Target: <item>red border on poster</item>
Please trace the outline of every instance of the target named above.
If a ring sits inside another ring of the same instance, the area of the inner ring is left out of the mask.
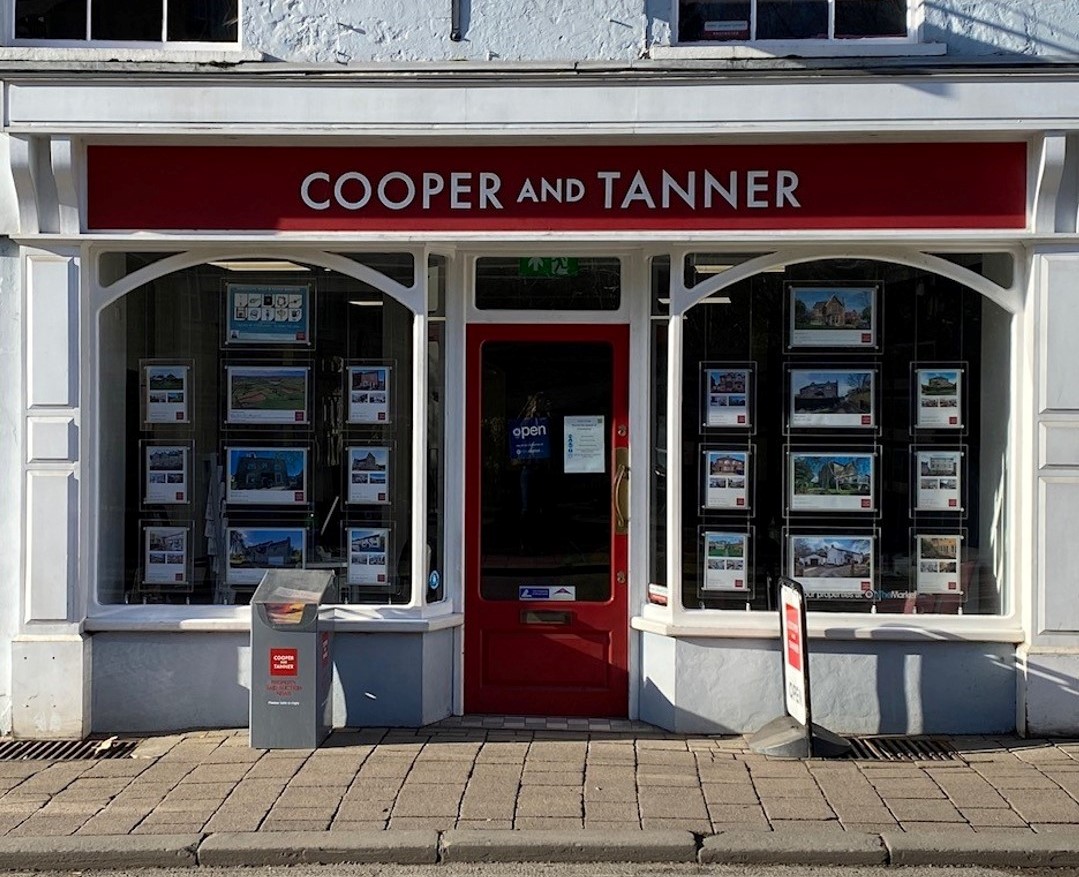
[[[90,145],[87,150],[89,230],[251,230],[396,232],[411,231],[603,231],[836,229],[1021,229],[1027,226],[1027,145],[1022,142],[874,142],[778,145],[362,147],[168,146]]]

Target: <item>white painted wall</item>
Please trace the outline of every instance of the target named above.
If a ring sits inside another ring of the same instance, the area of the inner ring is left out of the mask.
[[[261,51],[271,58],[296,62],[339,64],[373,62],[454,61],[627,61],[647,56],[650,47],[670,45],[675,0],[610,0],[583,3],[578,0],[460,0],[463,41],[450,41],[452,0],[244,0],[243,47]],[[1052,57],[1079,55],[1079,0],[923,0],[923,40],[946,44],[949,57],[1000,55]]]
[[[0,542],[12,547],[21,545],[20,474],[22,470],[19,449],[21,410],[21,344],[19,263],[18,248],[6,239],[0,239],[0,385],[5,389],[0,395],[0,517]],[[11,733],[11,641],[17,631],[19,614],[20,550],[0,551],[0,735]]]

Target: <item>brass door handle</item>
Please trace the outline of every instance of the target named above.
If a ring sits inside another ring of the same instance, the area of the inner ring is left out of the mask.
[[[624,447],[614,449],[614,459],[616,470],[612,491],[612,504],[615,520],[615,533],[621,535],[627,533],[630,515],[629,494],[629,484],[630,470],[628,465],[629,449]]]

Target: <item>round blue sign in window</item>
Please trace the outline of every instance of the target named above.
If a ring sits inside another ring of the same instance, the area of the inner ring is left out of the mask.
[[[439,588],[441,581],[440,574],[437,570],[433,570],[429,573],[428,582],[428,586],[430,590],[436,590]]]

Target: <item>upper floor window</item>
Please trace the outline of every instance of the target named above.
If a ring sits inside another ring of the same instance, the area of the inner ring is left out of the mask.
[[[238,0],[16,0],[14,29],[15,39],[37,41],[154,42],[236,42],[238,38]]]
[[[680,42],[732,42],[877,38],[907,38],[910,26],[908,8],[910,0],[679,0],[678,36]]]

